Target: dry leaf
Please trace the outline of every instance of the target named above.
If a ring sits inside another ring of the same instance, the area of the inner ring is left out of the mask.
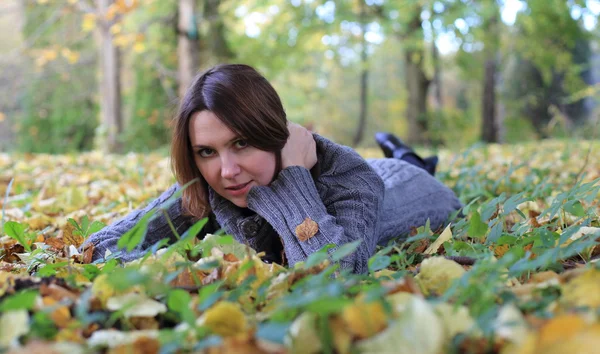
[[[433,257],[424,260],[421,264],[420,271],[419,273],[415,278],[421,289],[424,295],[428,296],[433,294],[442,295],[451,285],[454,280],[460,278],[466,272],[463,267],[456,262],[442,257]]]
[[[42,298],[43,305],[48,308],[55,309],[51,312],[50,316],[52,320],[56,325],[57,327],[62,329],[66,328],[71,321],[70,309],[66,306],[59,304],[59,302],[49,296],[47,296]]]
[[[92,262],[93,255],[95,247],[94,244],[90,243],[88,243],[84,249],[83,254],[82,264],[88,264]]]
[[[422,253],[428,248],[429,244],[429,239],[422,239],[418,241],[417,245],[418,245],[414,250],[415,253]]]
[[[57,301],[61,301],[65,299],[68,299],[74,302],[79,298],[78,294],[73,293],[65,288],[53,283],[48,285],[45,284],[41,284],[40,289],[40,295],[44,296],[44,297],[48,296]]]
[[[190,268],[186,268],[180,273],[178,275],[174,280],[170,282],[170,285],[174,287],[193,288],[199,287],[203,282],[205,276],[203,272],[194,269],[192,274]]]
[[[61,251],[63,251],[65,246],[65,245],[64,241],[60,238],[54,237],[47,237],[44,242],[45,242],[45,244],[56,250]]]
[[[580,316],[573,314],[566,314],[549,320],[539,331],[538,338],[538,346],[548,348],[557,343],[558,342],[568,339],[588,326],[585,320]]]
[[[346,307],[342,312],[341,317],[351,334],[359,339],[368,338],[386,328],[387,324],[387,317],[384,308],[380,302],[373,302],[367,303],[360,299],[357,299],[354,303]]]
[[[424,252],[424,254],[429,255],[436,253],[437,253],[438,249],[441,247],[444,242],[452,240],[453,235],[450,228],[450,224],[449,224],[440,235]]]
[[[600,270],[594,269],[593,268],[570,280],[562,286],[562,296],[561,301],[567,306],[578,307],[582,307],[586,306],[592,308],[600,307]]]
[[[76,248],[80,246],[83,242],[84,240],[83,236],[78,234],[76,235],[74,234],[75,228],[71,223],[67,223],[64,229],[63,230],[63,240],[66,246],[74,245]]]
[[[206,326],[208,328],[214,333],[224,337],[234,336],[238,335],[245,334],[248,328],[248,324],[246,318],[239,305],[231,302],[221,301],[216,304],[206,311],[203,316],[198,319],[197,324]]]
[[[319,228],[317,223],[308,217],[307,216],[301,224],[296,227],[295,231],[296,235],[300,241],[306,241],[314,236],[318,232]]]
[[[418,284],[416,282],[412,276],[405,276],[404,278],[390,281],[383,281],[382,286],[387,289],[387,294],[389,295],[400,292],[405,292],[421,296],[422,294]]]

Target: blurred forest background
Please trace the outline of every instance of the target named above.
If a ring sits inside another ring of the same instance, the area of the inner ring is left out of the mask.
[[[5,151],[64,153],[98,148],[112,152],[163,150],[169,139],[169,126],[181,95],[197,72],[221,62],[245,63],[256,67],[271,81],[282,97],[289,118],[343,144],[365,147],[374,146],[373,132],[392,131],[411,143],[423,146],[462,148],[479,141],[508,143],[543,138],[597,138],[599,108],[596,102],[600,74],[598,17],[600,1],[592,0],[260,0],[0,0],[0,148]]]

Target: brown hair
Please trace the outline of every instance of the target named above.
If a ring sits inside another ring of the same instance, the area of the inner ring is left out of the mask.
[[[252,67],[240,64],[223,64],[214,67],[196,76],[181,102],[178,113],[174,119],[171,147],[171,165],[177,181],[182,186],[197,178],[201,183],[193,183],[183,191],[182,202],[184,212],[196,218],[202,218],[208,215],[210,208],[208,201],[208,186],[196,165],[189,135],[190,120],[195,113],[206,110],[212,112],[231,130],[246,140],[248,144],[261,150],[276,153],[276,174],[281,170],[281,151],[289,136],[285,111],[278,94],[268,81]]]

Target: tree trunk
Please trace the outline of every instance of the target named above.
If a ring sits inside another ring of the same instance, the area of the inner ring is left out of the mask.
[[[435,94],[436,108],[439,112],[443,107],[443,97],[442,86],[441,71],[441,67],[439,55],[439,51],[436,44],[436,37],[434,33],[432,41],[432,59],[434,68],[434,72],[433,81],[435,89]]]
[[[219,11],[219,6],[222,0],[205,0],[204,13],[204,18],[209,22],[209,31],[206,38],[207,48],[209,52],[217,63],[225,63],[229,62],[235,57],[227,42],[225,36],[225,28],[222,17]]]
[[[499,35],[498,31],[499,19],[499,9],[495,0],[491,0],[489,5],[494,7],[493,15],[487,21],[485,28],[489,37],[485,44],[486,46],[485,52],[483,85],[482,106],[482,118],[481,137],[484,142],[491,143],[496,143],[500,142],[500,126],[499,117],[497,113],[496,86],[497,58],[496,58],[499,45]]]
[[[500,142],[499,134],[500,130],[496,106],[496,82],[495,78],[497,70],[496,57],[495,59],[494,53],[489,53],[485,61],[482,104],[482,141],[489,143],[495,143]]]
[[[360,110],[359,121],[354,139],[353,140],[353,146],[357,146],[363,139],[366,125],[368,105],[368,101],[367,97],[368,91],[368,75],[367,42],[365,38],[366,30],[364,0],[359,0],[361,9],[359,17],[362,25],[361,40],[361,65],[360,88]]]
[[[427,93],[431,80],[425,75],[423,42],[422,27],[422,21],[420,17],[420,7],[418,7],[413,16],[412,20],[409,24],[408,31],[404,39],[407,43],[405,46],[405,62],[406,88],[408,92],[408,102],[406,114],[409,128],[409,135],[406,140],[412,144],[429,144],[427,113]]]
[[[195,14],[196,8],[195,0],[179,0],[178,13],[178,46],[177,50],[178,58],[178,72],[179,88],[178,92],[181,99],[184,96],[198,70],[199,57],[199,48],[198,33]]]
[[[105,150],[112,153],[121,151],[121,145],[119,138],[123,130],[123,126],[121,110],[120,58],[120,53],[119,49],[114,43],[112,34],[110,31],[110,21],[103,20],[99,22],[98,26],[100,35],[100,76],[101,116],[102,124],[107,128],[107,138]],[[105,14],[113,0],[97,0],[98,10],[100,14]]]

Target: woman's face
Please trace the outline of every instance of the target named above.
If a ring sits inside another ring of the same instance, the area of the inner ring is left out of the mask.
[[[244,139],[236,134],[220,121],[214,113],[205,110],[194,114],[190,121],[189,134],[196,165],[209,186],[216,192],[236,205],[243,208],[247,207],[247,194],[252,186],[267,185],[272,181],[276,168],[275,154],[249,146]]]

